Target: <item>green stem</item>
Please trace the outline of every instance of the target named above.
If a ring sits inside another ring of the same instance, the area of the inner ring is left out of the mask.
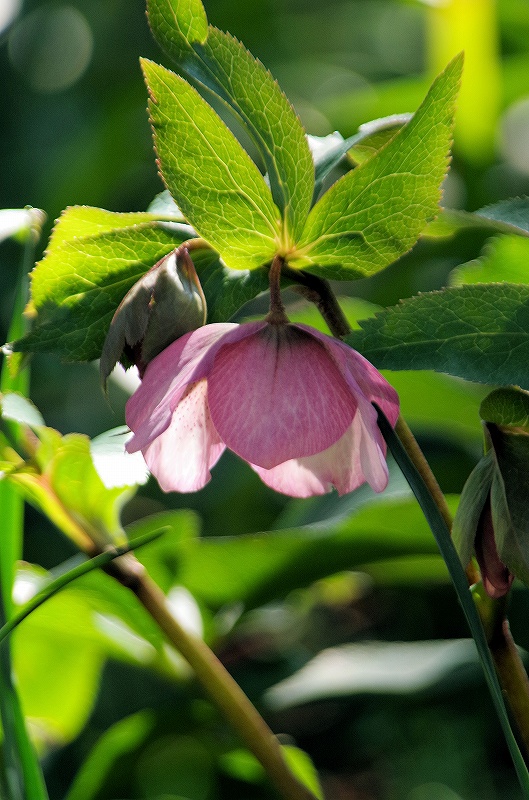
[[[186,631],[172,614],[164,595],[133,556],[129,555],[115,561],[107,567],[107,572],[133,592],[173,645],[189,663],[203,687],[262,765],[281,796],[286,800],[315,800],[314,796],[291,772],[286,762],[277,739],[242,690],[202,639]]]
[[[505,612],[505,604],[500,600],[490,600],[490,607],[485,610],[484,605],[475,599],[475,604],[483,626],[490,622],[490,614],[495,621],[492,635],[487,638],[487,644],[512,713],[525,746],[526,753],[529,754],[529,683],[526,672],[511,634]],[[338,338],[342,338],[352,331],[328,282],[302,271],[283,270],[284,275],[298,283],[297,290],[317,305],[331,332]],[[451,532],[453,520],[443,494],[435,477],[411,430],[401,415],[396,423],[395,432],[408,458],[424,484],[447,530]],[[480,577],[472,563],[465,572],[470,586],[480,582]]]

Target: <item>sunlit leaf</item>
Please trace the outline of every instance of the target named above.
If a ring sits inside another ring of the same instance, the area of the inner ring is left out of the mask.
[[[57,224],[46,255],[32,273],[31,291],[32,295],[31,308],[36,317],[35,326],[28,334],[13,345],[14,350],[27,351],[53,351],[70,360],[91,360],[99,357],[108,326],[117,307],[127,292],[138,279],[162,257],[188,238],[187,227],[171,222],[157,222],[148,214],[119,215],[97,209],[74,208],[65,211]]]
[[[319,780],[317,771],[310,757],[307,753],[300,749],[291,745],[282,745],[282,751],[291,770],[298,780],[308,788],[318,800],[324,800],[323,791]]]
[[[486,283],[507,281],[511,283],[529,283],[529,239],[521,236],[497,236],[485,246],[482,256],[455,269],[451,275],[451,283],[456,285]]]
[[[345,175],[327,191],[312,210],[296,254],[296,264],[318,270],[328,277],[348,278],[371,274],[383,268],[407,251],[415,242],[426,225],[438,212],[441,184],[447,169],[456,99],[462,67],[462,58],[455,58],[434,83],[424,101],[409,123],[396,134],[391,141],[361,166]]]
[[[148,4],[149,21],[155,37],[163,49],[177,61],[179,70],[193,83],[207,93],[213,93],[244,127],[258,149],[268,175],[272,196],[285,221],[284,239],[287,250],[289,240],[294,243],[301,233],[312,199],[314,180],[314,167],[303,129],[294,110],[276,82],[260,61],[254,58],[242,44],[229,34],[210,26],[207,38],[183,48],[180,37],[172,34],[170,20],[175,18],[175,0],[151,0]]]
[[[142,63],[150,95],[150,112],[161,173],[167,186],[182,212],[198,233],[219,252],[227,266],[238,269],[245,269],[261,266],[272,259],[281,241],[281,219],[268,188],[257,168],[235,137],[213,110],[190,85],[177,75],[145,59]]]
[[[154,34],[161,46],[177,57],[185,57],[190,50],[192,43],[205,41],[208,31],[207,16],[201,0],[152,0],[148,1],[148,19]]]

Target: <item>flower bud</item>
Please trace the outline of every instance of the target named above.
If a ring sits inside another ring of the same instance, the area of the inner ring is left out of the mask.
[[[454,542],[464,566],[468,564],[474,549],[480,567],[484,588],[491,597],[497,598],[507,594],[515,576],[529,585],[529,517],[527,510],[529,491],[529,394],[519,389],[503,388],[493,392],[483,401],[480,412],[485,422],[485,435],[486,453],[471,474],[463,490],[453,529]]]
[[[164,257],[141,278],[129,291],[114,314],[102,351],[100,365],[101,380],[104,386],[116,362],[121,361],[126,367],[135,363],[142,377],[148,363],[171,343],[183,335],[205,324],[207,312],[205,298],[192,260],[186,247],[181,246]]]

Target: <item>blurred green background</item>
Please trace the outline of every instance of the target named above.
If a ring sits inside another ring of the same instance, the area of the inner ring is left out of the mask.
[[[266,489],[246,465],[227,453],[205,490],[192,496],[164,496],[151,481],[124,509],[125,524],[168,509],[193,509],[180,519],[173,555],[153,549],[150,563],[155,575],[169,569],[171,581],[187,587],[195,597],[210,640],[275,730],[307,751],[319,769],[328,800],[496,800],[520,796],[471,647],[465,649],[466,628],[432,541],[394,468],[388,497],[377,504],[365,488],[348,498],[291,501]],[[507,197],[529,193],[529,3],[525,0],[268,0],[211,0],[205,5],[211,23],[234,34],[270,68],[296,107],[309,134],[354,133],[361,123],[383,115],[416,110],[432,78],[462,48],[467,55],[451,172],[445,187],[445,205],[472,210]],[[67,800],[271,798],[259,770],[189,679],[142,656],[143,640],[124,642],[120,627],[93,634],[89,598],[101,591],[88,580],[34,615],[17,639],[20,679],[32,728],[41,747],[52,800],[65,798],[80,765],[107,731]],[[66,205],[90,204],[118,211],[143,210],[163,187],[156,173],[139,62],[140,54],[169,65],[152,41],[141,0],[80,0],[73,2],[0,0],[0,208],[39,207],[48,215],[41,249],[55,219]],[[390,377],[401,394],[403,408],[446,492],[457,495],[482,449],[477,407],[486,389],[437,375],[396,373]],[[490,233],[478,229],[439,239],[424,238],[410,254],[375,278],[337,286],[352,321],[406,296],[445,285],[456,266],[491,253]],[[32,396],[50,426],[93,436],[122,423],[126,391],[115,383],[106,402],[93,365],[65,365],[52,356],[37,356],[32,365]],[[35,512],[28,508],[25,557],[48,570],[73,554],[73,548]],[[6,340],[21,249],[11,240],[0,247],[0,339]],[[510,620],[519,645],[529,645],[527,591],[516,587]],[[325,659],[282,689],[276,686],[325,650]],[[291,298],[293,317],[321,326],[314,312]],[[277,533],[253,540],[247,534],[271,529]]]

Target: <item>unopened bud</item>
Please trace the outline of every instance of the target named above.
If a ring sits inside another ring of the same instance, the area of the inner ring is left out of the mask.
[[[498,598],[508,593],[515,576],[529,586],[529,516],[527,512],[527,499],[529,495],[529,392],[513,387],[504,387],[489,394],[481,404],[480,413],[484,422],[485,444],[486,452],[469,477],[461,495],[459,506],[454,520],[453,533],[454,543],[465,567],[474,551],[480,567],[484,588],[491,597]]]
[[[117,361],[122,361],[125,366],[136,365],[142,377],[148,363],[171,343],[183,335],[205,324],[207,311],[205,298],[192,260],[186,247],[181,246],[162,259],[153,267],[129,290],[114,315],[102,351],[100,365],[101,380],[104,386]]]

